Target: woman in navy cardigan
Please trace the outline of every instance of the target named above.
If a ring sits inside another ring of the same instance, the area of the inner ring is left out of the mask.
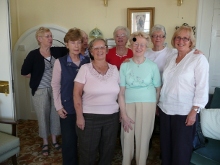
[[[31,89],[33,105],[34,105],[34,109],[37,115],[38,122],[39,128],[39,136],[43,139],[42,154],[46,156],[49,154],[48,137],[50,134],[52,138],[52,146],[57,150],[61,151],[61,146],[57,143],[56,136],[60,134],[60,126],[59,117],[55,110],[52,93],[51,82],[53,65],[56,58],[60,57],[66,54],[67,50],[65,47],[51,47],[53,39],[51,31],[47,28],[41,26],[36,32],[36,38],[38,42],[39,48],[31,51],[25,59],[21,69],[21,75],[31,79],[30,80],[29,85]]]

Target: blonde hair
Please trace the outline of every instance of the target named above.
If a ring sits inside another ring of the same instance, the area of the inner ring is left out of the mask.
[[[191,43],[190,48],[193,49],[195,47],[196,43],[196,41],[192,27],[184,25],[182,26],[180,26],[174,33],[171,40],[171,44],[175,49],[175,38],[183,31],[184,31],[188,32],[190,41]]]
[[[149,47],[150,41],[150,37],[147,33],[140,31],[136,31],[138,32],[133,32],[130,37],[129,40],[131,46],[134,42],[133,39],[134,38],[136,38],[138,36],[146,39],[147,43],[147,47]]]
[[[49,32],[50,32],[50,29],[49,29],[45,27],[40,27],[36,32],[35,37],[38,43],[39,46],[40,44],[39,40],[38,42],[38,37],[44,36],[43,35],[44,33]]]

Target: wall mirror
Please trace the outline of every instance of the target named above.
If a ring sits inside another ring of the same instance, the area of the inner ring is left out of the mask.
[[[155,8],[153,7],[145,7],[143,8],[127,8],[127,26],[130,30],[132,34],[133,32],[137,31],[141,31],[149,33],[150,29],[153,27],[154,23],[154,18]]]

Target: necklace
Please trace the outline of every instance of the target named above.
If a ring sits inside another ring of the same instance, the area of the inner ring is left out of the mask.
[[[117,49],[116,47],[116,55],[120,57],[120,58],[127,55],[127,48],[121,49]]]

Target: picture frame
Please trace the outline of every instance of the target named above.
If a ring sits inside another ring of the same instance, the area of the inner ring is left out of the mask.
[[[153,7],[144,7],[142,8],[127,8],[127,26],[131,32],[132,33],[136,31],[141,31],[149,33],[150,29],[154,26],[154,22],[155,8]]]

